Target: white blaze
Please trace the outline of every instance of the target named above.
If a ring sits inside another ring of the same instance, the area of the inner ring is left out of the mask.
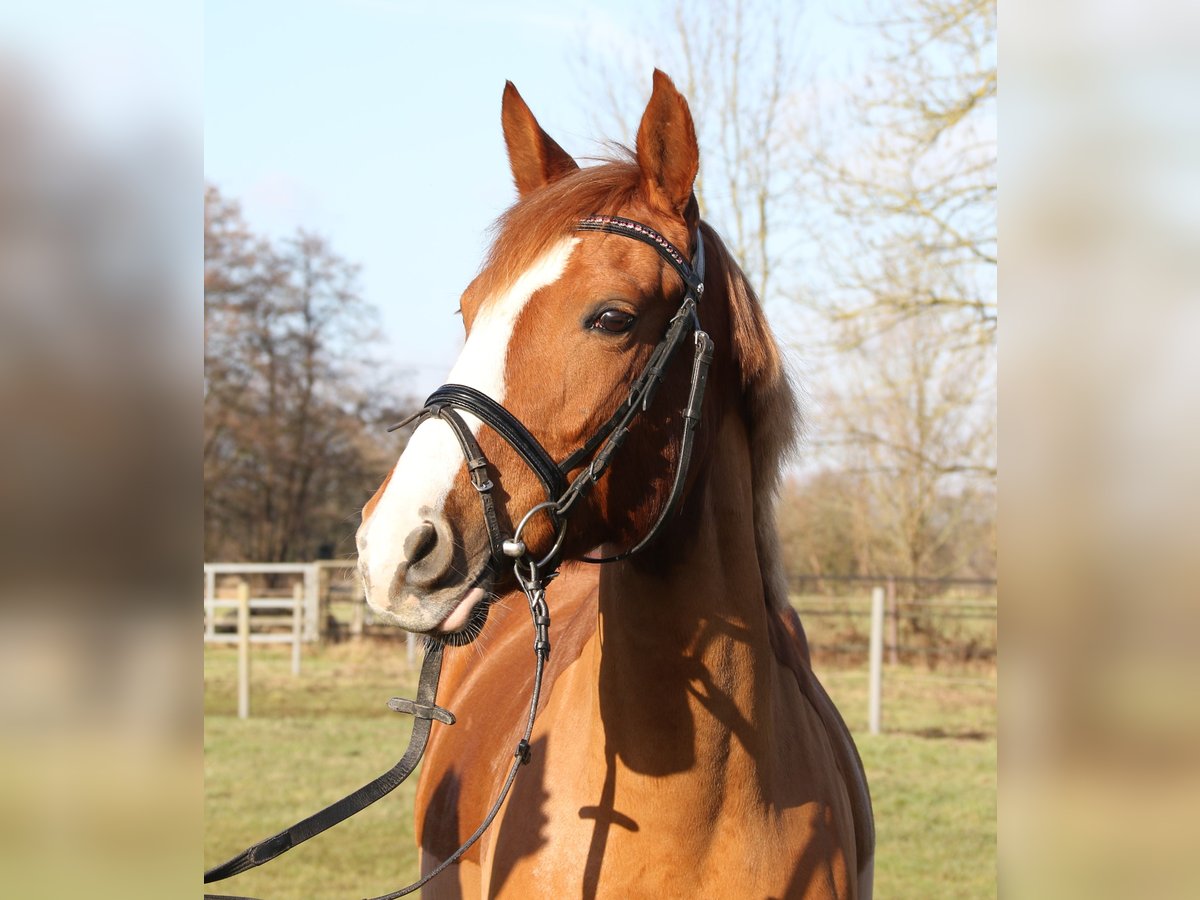
[[[386,604],[388,588],[400,563],[404,562],[403,545],[407,536],[423,521],[423,509],[440,510],[464,461],[461,450],[451,428],[439,419],[424,420],[410,438],[375,509],[358,534],[360,562],[366,566],[372,589],[367,599],[374,605]],[[569,238],[557,244],[516,280],[506,294],[483,304],[460,355],[446,382],[469,385],[503,404],[505,397],[505,374],[507,353],[514,326],[533,293],[559,279],[579,238]],[[477,418],[463,411],[464,420],[477,435],[481,424]]]

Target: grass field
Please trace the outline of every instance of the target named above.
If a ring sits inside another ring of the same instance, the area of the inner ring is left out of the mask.
[[[205,861],[208,866],[343,795],[393,765],[407,743],[409,721],[384,707],[389,696],[410,694],[416,675],[406,667],[404,645],[362,642],[306,649],[301,677],[291,676],[287,648],[254,647],[250,720],[240,722],[235,715],[235,650],[211,645],[205,648]],[[995,896],[996,687],[993,673],[950,681],[916,668],[888,669],[885,676],[884,735],[866,736],[866,671],[817,668],[854,732],[870,778],[878,833],[876,898],[983,898]],[[411,881],[417,870],[411,822],[412,780],[372,808],[288,854],[286,859],[238,877],[221,889],[282,900],[358,897],[382,893]]]

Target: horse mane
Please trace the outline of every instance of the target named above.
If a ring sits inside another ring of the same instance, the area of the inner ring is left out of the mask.
[[[717,279],[727,298],[733,358],[740,374],[744,409],[752,457],[752,484],[755,534],[766,600],[769,606],[778,610],[789,608],[788,589],[776,521],[776,510],[783,467],[797,447],[803,422],[800,405],[780,351],[755,292],[744,273],[715,230],[706,221],[701,223],[708,269],[706,280],[711,284]]]
[[[776,508],[782,467],[796,447],[803,417],[780,351],[752,285],[715,230],[703,220],[700,224],[705,247],[710,296],[719,286],[728,300],[732,358],[740,375],[743,407],[751,448],[755,532],[767,603],[774,609],[788,607],[788,592],[776,524]],[[615,155],[564,176],[513,205],[492,226],[495,236],[478,278],[485,296],[500,294],[556,242],[572,235],[582,214],[619,214],[638,194],[642,177],[633,151],[619,145],[609,145]]]

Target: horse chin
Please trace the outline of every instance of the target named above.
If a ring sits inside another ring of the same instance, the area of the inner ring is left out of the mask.
[[[478,575],[457,587],[447,586],[431,592],[411,587],[381,603],[372,594],[368,585],[365,598],[378,619],[431,640],[457,645],[468,643],[478,635],[486,621],[489,607],[494,597],[494,579],[489,566],[484,566]]]

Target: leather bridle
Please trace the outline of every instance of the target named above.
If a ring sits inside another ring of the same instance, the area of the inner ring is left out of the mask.
[[[605,558],[582,557],[582,561],[600,564],[626,559],[653,543],[679,503],[686,481],[715,345],[699,325],[697,309],[704,291],[704,248],[699,228],[692,236],[694,249],[691,261],[656,230],[633,220],[613,215],[591,215],[578,222],[576,230],[621,235],[649,244],[682,279],[685,294],[665,333],[617,410],[583,445],[558,463],[515,416],[487,394],[465,385],[445,384],[432,393],[421,410],[390,428],[389,432],[436,416],[452,429],[463,453],[471,481],[480,498],[494,567],[509,562],[528,602],[534,629],[535,677],[526,725],[502,789],[480,826],[460,847],[420,880],[372,900],[392,900],[415,891],[459,859],[480,838],[497,815],[521,766],[530,760],[530,744],[548,653],[550,617],[545,597],[546,585],[557,575],[571,511],[603,475],[638,417],[649,408],[674,356],[689,334],[693,336],[694,350],[689,396],[683,412],[683,433],[670,494],[653,526],[635,545]],[[391,709],[414,716],[413,732],[403,757],[392,769],[323,810],[254,845],[205,873],[205,883],[223,880],[264,863],[364,809],[399,786],[412,773],[424,753],[434,720],[452,726],[455,716],[435,703],[445,640],[429,640],[414,701],[394,697],[388,704]],[[540,480],[547,498],[525,512],[511,535],[503,533],[496,512],[488,460],[461,413],[477,417],[511,447]],[[551,548],[538,560],[523,541],[526,526],[539,512],[548,515],[554,528]],[[206,894],[207,900],[251,900],[247,898]],[[568,482],[569,472],[583,469]]]

